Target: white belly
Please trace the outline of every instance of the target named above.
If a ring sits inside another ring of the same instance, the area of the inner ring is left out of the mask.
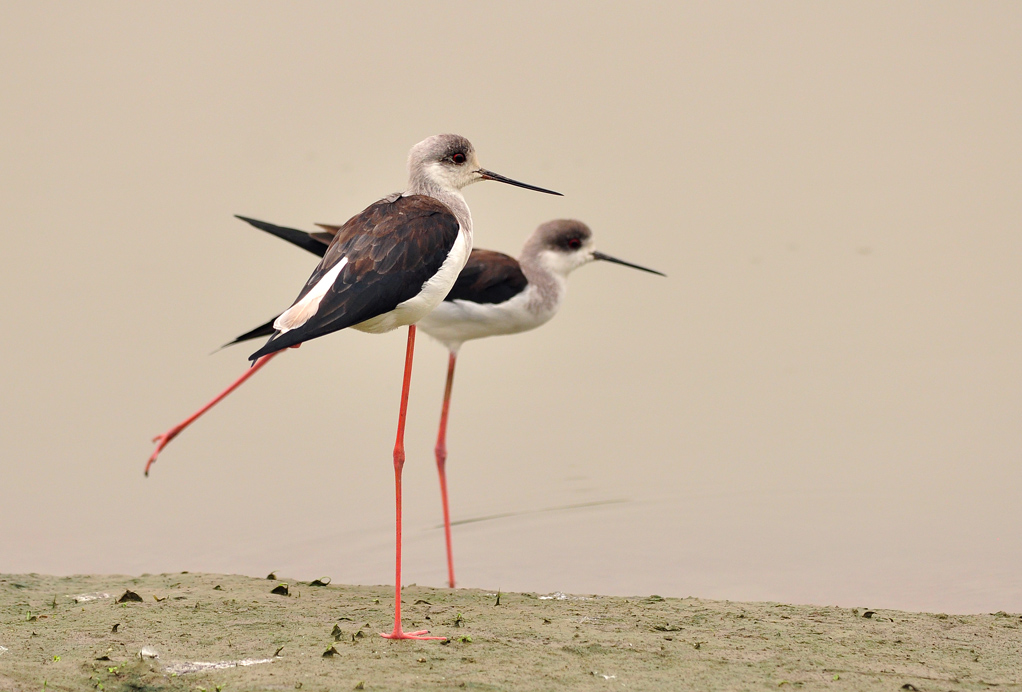
[[[461,344],[466,341],[491,336],[512,334],[531,330],[547,322],[556,312],[558,305],[554,304],[540,308],[536,299],[534,286],[530,285],[521,293],[502,303],[496,304],[481,304],[463,300],[445,301],[418,322],[421,329],[453,351],[457,351]]]

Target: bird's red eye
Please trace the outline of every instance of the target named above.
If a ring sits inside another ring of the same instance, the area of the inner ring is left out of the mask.
[[[452,156],[452,161],[456,164],[462,164],[466,162],[467,158],[463,153],[457,153]]]
[[[582,246],[582,241],[578,238],[570,238],[567,242],[567,244],[570,249],[578,249]]]

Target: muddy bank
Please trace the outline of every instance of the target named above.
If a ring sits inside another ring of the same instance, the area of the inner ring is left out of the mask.
[[[500,593],[469,590],[449,590],[409,586],[403,593],[406,628],[427,628],[448,642],[386,642],[377,635],[391,626],[392,590],[388,587],[318,586],[302,583],[271,580],[229,575],[181,573],[137,577],[89,576],[0,575],[0,690],[317,690],[479,689],[486,690],[637,689],[706,690],[710,689],[951,690],[1022,689],[1022,618],[1016,614],[949,615],[650,597],[623,598],[586,595]]]

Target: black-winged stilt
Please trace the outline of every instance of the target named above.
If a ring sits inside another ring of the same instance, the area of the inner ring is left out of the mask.
[[[377,334],[408,325],[408,333],[402,391],[394,455],[396,511],[395,623],[392,631],[381,636],[392,639],[444,639],[426,636],[427,630],[405,633],[401,626],[401,477],[405,458],[403,438],[414,347],[415,323],[445,298],[467,260],[472,246],[472,216],[460,190],[479,180],[494,180],[550,194],[558,193],[522,183],[480,168],[474,148],[468,140],[458,135],[435,135],[413,146],[408,157],[409,182],[406,191],[386,196],[347,221],[336,233],[320,263],[292,305],[273,321],[274,332],[266,344],[249,357],[256,364],[267,362],[264,358],[282,350],[348,327]]]
[[[455,586],[451,531],[445,469],[447,456],[446,431],[457,353],[464,342],[485,337],[524,332],[543,325],[555,315],[566,295],[568,275],[575,269],[594,260],[608,261],[663,276],[660,272],[614,258],[595,250],[591,229],[581,221],[562,219],[543,223],[528,238],[518,259],[495,251],[475,250],[445,300],[418,322],[422,330],[446,346],[449,352],[448,369],[435,452],[442,498],[450,587]]]
[[[594,250],[591,230],[578,220],[556,220],[540,225],[528,239],[518,260],[502,253],[475,248],[444,301],[418,323],[423,329],[449,349],[448,372],[435,453],[441,489],[450,587],[455,585],[450,521],[445,472],[446,454],[446,430],[457,352],[465,341],[490,336],[516,333],[536,328],[553,317],[566,295],[568,273],[593,260],[602,260],[661,275],[656,271],[620,260]],[[340,227],[321,224],[322,232],[309,233],[244,217],[238,218],[321,256]],[[147,471],[165,445],[193,421],[231,392],[276,354],[270,354],[192,416],[155,439],[159,444],[146,466]],[[274,319],[236,338],[231,344],[271,334]]]

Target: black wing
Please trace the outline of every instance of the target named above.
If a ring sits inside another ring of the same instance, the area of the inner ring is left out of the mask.
[[[222,348],[240,343],[249,340],[272,335],[275,331],[273,324],[276,320],[276,316],[267,322],[237,337],[231,341],[223,345]]]
[[[507,301],[525,289],[528,282],[517,260],[505,254],[488,250],[474,249],[445,301],[463,300],[483,304],[497,304]]]
[[[284,227],[258,220],[236,215],[237,218],[246,222],[259,229],[278,237],[321,257],[325,254],[337,231],[337,227],[320,226],[327,229],[323,232],[310,233],[292,228]]]
[[[312,253],[322,257],[335,236],[340,227],[321,224],[316,224],[325,230],[320,232],[307,232],[237,215],[235,217],[244,221],[257,228],[287,241]],[[225,347],[253,339],[272,335],[275,331],[273,327],[276,316],[267,322],[237,337],[223,346]]]
[[[264,346],[251,356],[250,360],[356,324],[393,310],[397,305],[417,295],[425,282],[439,270],[457,239],[460,226],[452,212],[438,200],[427,196],[414,195],[406,197],[389,197],[374,204],[352,218],[341,227],[322,260],[292,305],[300,301],[332,269],[343,260],[347,262],[321,300],[315,313],[302,325],[285,332],[276,332]]]

